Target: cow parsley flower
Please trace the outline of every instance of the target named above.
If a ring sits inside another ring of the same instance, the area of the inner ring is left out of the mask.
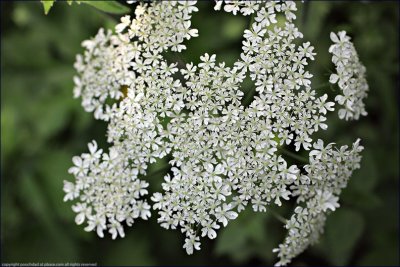
[[[361,159],[360,153],[364,148],[359,144],[360,140],[358,139],[350,150],[346,145],[336,150],[331,143],[324,147],[322,139],[313,144],[314,149],[309,154],[309,164],[303,167],[307,173],[303,175],[291,186],[293,196],[297,197],[298,206],[296,207],[292,216],[286,223],[285,228],[288,229],[288,235],[283,242],[278,248],[274,249],[280,259],[276,265],[279,266],[288,264],[291,260],[306,249],[310,245],[315,243],[323,230],[324,223],[328,214],[339,207],[338,199],[342,189],[346,187],[348,181],[351,176],[353,171],[359,168]]]
[[[330,46],[329,51],[332,55],[332,61],[336,67],[336,73],[331,74],[329,82],[335,84],[337,83],[343,94],[336,96],[335,101],[343,107],[339,111],[339,118],[349,120],[358,120],[361,115],[366,116],[367,114],[363,100],[367,97],[368,88],[368,84],[366,80],[366,68],[360,61],[354,46],[350,40],[350,38],[344,30],[337,33],[338,34],[331,32],[330,37],[334,44]]]
[[[299,204],[286,226],[290,234],[276,251],[280,259],[279,264],[284,265],[317,239],[328,213],[339,207],[338,198],[353,170],[359,167],[361,147],[358,140],[349,151],[346,146],[335,151],[332,144],[324,146],[322,140],[313,141],[314,132],[327,129],[326,114],[334,109],[326,94],[318,96],[312,85],[312,75],[308,70],[308,63],[317,56],[310,42],[302,42],[303,35],[294,23],[296,7],[293,1],[216,1],[215,10],[254,17],[249,28],[243,32],[242,53],[232,66],[218,61],[217,55],[205,53],[197,65],[190,61],[182,67],[163,58],[166,51],[180,52],[186,48],[184,41],[198,36],[198,31],[192,28],[191,15],[198,11],[195,1],[163,1],[147,3],[140,2],[136,8],[134,18],[123,16],[114,33],[101,29],[93,39],[82,42],[86,52],[77,56],[74,96],[81,97],[84,110],[94,113],[94,117],[108,122],[107,137],[110,147],[107,151],[99,149],[95,140],[88,144],[89,152],[72,158],[74,166],[68,171],[75,176],[75,182],[64,181],[65,201],[72,200],[77,224],[87,223],[85,231],[96,231],[101,238],[107,230],[113,238],[124,235],[124,225],[131,226],[136,218],[149,219],[152,209],[158,213],[157,221],[163,228],[180,230],[185,236],[184,248],[189,255],[201,248],[201,238],[217,238],[219,228],[226,227],[249,205],[255,212],[266,212],[271,204],[281,206],[283,201],[296,198]],[[163,179],[162,190],[151,195],[152,207],[146,198],[149,184],[145,181],[148,165],[169,154],[171,170]],[[287,162],[281,151],[287,145],[293,145],[296,150],[309,150],[309,164],[303,167]],[[250,104],[243,105],[246,97],[240,87],[247,76],[254,81],[256,93]],[[286,20],[281,24],[277,23],[278,15]],[[332,52],[337,53],[342,48],[332,48]]]
[[[121,222],[124,221],[130,226],[136,218],[147,219],[150,215],[149,211],[150,207],[146,200],[142,200],[141,197],[147,194],[148,183],[135,178],[138,172],[136,168],[130,168],[124,159],[124,155],[120,154],[115,147],[110,148],[109,153],[103,153],[102,149],[98,150],[96,141],[88,144],[90,153],[85,153],[80,156],[73,157],[74,166],[69,169],[69,173],[75,175],[76,179],[75,184],[67,181],[64,182],[64,190],[67,194],[64,200],[73,200],[77,199],[77,203],[73,207],[73,211],[77,213],[75,220],[77,224],[81,224],[87,220],[88,226],[84,229],[87,231],[95,230],[100,237],[104,236],[103,231],[108,229],[114,239],[119,235],[124,238],[124,231]]]

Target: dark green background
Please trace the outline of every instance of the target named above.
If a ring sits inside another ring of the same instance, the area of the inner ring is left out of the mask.
[[[113,241],[108,235],[102,240],[94,232],[88,233],[74,223],[74,216],[69,203],[63,203],[62,180],[72,178],[67,172],[72,156],[84,152],[89,141],[96,139],[105,148],[106,124],[95,120],[80,107],[80,100],[72,98],[73,63],[76,54],[83,52],[80,43],[96,33],[99,27],[113,27],[117,17],[108,15],[88,6],[57,3],[46,17],[39,2],[2,2],[1,7],[1,244],[2,262],[96,262],[100,265],[218,265],[244,265],[248,264],[271,265],[275,260],[271,250],[283,240],[284,228],[268,213],[243,212],[238,219],[220,232],[215,241],[202,241],[202,250],[188,257],[182,248],[184,236],[178,231],[168,231],[158,226],[155,214],[148,222],[139,220],[126,231],[126,238]],[[370,94],[366,102],[369,115],[356,122],[338,121],[336,112],[328,117],[329,129],[317,135],[329,142],[350,143],[359,136],[364,146],[362,168],[355,173],[341,198],[341,207],[329,217],[321,242],[294,260],[293,265],[399,265],[399,142],[398,94],[399,78],[399,38],[398,33],[399,7],[397,2],[312,2],[305,5],[299,3],[298,26],[316,48],[318,64],[311,64],[314,86],[326,83],[333,68],[327,50],[330,44],[329,32],[344,29],[352,36],[360,57],[367,68]],[[185,62],[198,61],[198,57],[205,52],[218,54],[218,60],[225,60],[230,65],[240,54],[241,33],[249,25],[249,18],[223,13],[213,13],[211,4],[203,2],[193,18],[193,26],[199,29],[200,37],[187,42],[189,49],[180,56]],[[318,94],[328,93],[332,98],[337,91],[333,88],[318,88]],[[151,177],[150,183],[156,184],[160,177]],[[172,60],[177,56],[170,54]]]

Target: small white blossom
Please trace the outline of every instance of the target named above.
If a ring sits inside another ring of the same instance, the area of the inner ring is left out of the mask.
[[[193,254],[193,250],[200,250],[200,246],[199,237],[194,236],[196,235],[191,234],[190,237],[186,238],[185,240],[185,244],[183,246],[184,250],[185,248],[188,255],[189,255]]]
[[[346,31],[341,31],[336,34],[331,32],[330,37],[334,44],[330,46],[329,51],[332,55],[332,61],[336,68],[336,73],[331,74],[329,82],[333,84],[337,84],[342,91],[342,95],[336,95],[335,101],[340,105],[344,107],[339,110],[339,118],[349,120],[358,120],[361,115],[366,116],[367,114],[363,100],[367,97],[367,93],[369,88],[366,79],[366,68],[360,61],[357,53],[353,44],[350,40],[350,37],[346,35]]]

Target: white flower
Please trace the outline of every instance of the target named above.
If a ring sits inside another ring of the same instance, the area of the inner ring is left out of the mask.
[[[199,237],[192,235],[191,234],[190,238],[186,238],[185,240],[185,244],[183,246],[184,250],[185,248],[188,255],[194,254],[193,253],[193,249],[200,250],[200,246]]]
[[[179,52],[186,49],[184,41],[198,36],[198,31],[192,28],[191,15],[198,10],[195,1],[168,1],[140,2],[135,9],[135,18],[123,16],[114,33],[100,29],[95,37],[84,42],[85,52],[77,57],[75,67],[78,73],[74,79],[74,97],[82,97],[82,105],[87,112],[94,112],[94,118],[108,121],[107,140],[110,146],[107,152],[100,149],[94,140],[88,144],[89,152],[72,158],[74,166],[68,170],[75,178],[75,183],[64,181],[65,201],[73,199],[76,224],[87,223],[85,231],[96,231],[101,238],[108,231],[113,239],[125,236],[124,225],[131,226],[138,217],[146,221],[151,215],[151,208],[158,213],[157,222],[166,229],[179,229],[185,236],[184,248],[189,255],[200,248],[200,236],[215,239],[221,226],[225,227],[249,205],[254,211],[265,212],[270,204],[282,205],[283,200],[296,198],[299,205],[286,225],[289,235],[277,250],[281,265],[287,264],[317,238],[325,219],[325,214],[338,208],[338,196],[354,169],[359,167],[361,147],[358,140],[350,151],[346,146],[334,151],[331,144],[325,146],[321,140],[313,141],[313,134],[322,129],[327,129],[326,116],[328,111],[333,111],[334,103],[328,101],[327,93],[319,97],[311,84],[312,75],[308,70],[309,63],[316,55],[310,42],[301,42],[303,35],[294,24],[296,5],[291,1],[227,1],[217,1],[215,9],[246,16],[253,14],[255,19],[243,34],[242,50],[238,59],[230,66],[217,60],[217,55],[205,53],[198,64],[187,62],[183,68],[166,60],[164,56],[167,51]],[[153,192],[151,207],[146,200],[149,183],[145,181],[149,164],[169,154],[171,170],[164,178],[161,192]],[[288,165],[279,147],[291,145],[297,150],[309,150],[309,164],[302,167],[295,164]],[[337,46],[332,48],[335,63],[343,69],[346,61],[352,58],[347,47],[348,38],[342,34],[333,38]],[[346,105],[346,115],[357,111],[351,87],[336,101]],[[251,99],[240,89],[247,76],[254,81],[256,95]],[[340,72],[329,80],[348,86],[343,80],[344,74]],[[278,15],[285,19],[285,23],[277,23]]]
[[[88,171],[89,163],[88,161],[82,160],[82,158],[78,156],[74,156],[72,159],[73,162],[75,166],[71,167],[68,171],[70,174],[74,174],[75,176],[80,177],[85,176]]]
[[[131,24],[131,20],[129,15],[125,15],[127,16],[121,17],[121,23],[116,25],[115,30],[118,33],[120,33]]]
[[[332,147],[332,143],[324,147],[323,140],[319,140],[313,144],[314,150],[309,153],[310,163],[303,168],[307,171],[307,176],[297,180],[295,184],[291,186],[294,195],[299,203],[306,203],[306,207],[298,206],[295,210],[295,212],[285,226],[288,230],[288,234],[285,240],[278,248],[274,249],[280,259],[276,265],[278,266],[287,264],[310,245],[316,242],[323,229],[327,214],[339,207],[338,199],[342,189],[347,186],[347,182],[354,170],[358,169],[361,158],[359,154],[363,149],[359,144],[360,140],[355,141],[351,150],[344,146],[336,150]],[[333,172],[334,179],[329,179]],[[308,190],[303,190],[304,186]]]
[[[366,80],[366,69],[359,60],[358,55],[353,44],[351,43],[349,35],[348,37],[345,31],[341,31],[336,34],[331,32],[330,37],[334,44],[330,46],[329,51],[332,55],[332,61],[336,68],[336,73],[331,74],[329,81],[333,84],[337,83],[343,94],[341,95],[337,95],[335,99],[343,108],[339,110],[339,118],[349,120],[358,120],[361,115],[366,116],[367,114],[363,100],[367,97],[368,88],[368,84]]]
[[[231,205],[223,204],[223,207],[217,207],[215,210],[215,215],[217,220],[222,223],[225,228],[228,223],[228,220],[232,220],[236,219],[238,215],[236,212],[230,210],[232,209]]]
[[[78,197],[79,195],[79,191],[77,190],[76,189],[74,184],[68,181],[64,181],[63,191],[66,193],[63,200],[65,201],[72,200]]]
[[[328,191],[325,191],[317,190],[317,195],[320,199],[320,204],[321,208],[325,213],[329,208],[331,211],[335,211],[335,209],[339,207],[338,200],[339,198],[333,195],[332,192]]]
[[[206,222],[205,223],[205,224],[201,230],[202,234],[201,236],[203,237],[207,235],[208,238],[212,239],[216,238],[217,234],[215,230],[213,229],[219,229],[220,227],[217,223],[213,222],[214,223]]]
[[[117,239],[115,238],[119,235],[123,238],[125,235],[124,230],[122,226],[118,221],[114,220],[113,219],[109,225],[108,224],[109,232],[112,236],[112,239]]]

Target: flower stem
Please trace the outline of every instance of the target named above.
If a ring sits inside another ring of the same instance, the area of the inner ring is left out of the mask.
[[[285,224],[286,224],[287,220],[279,214],[272,209],[269,209],[269,210],[274,217],[281,222]]]

